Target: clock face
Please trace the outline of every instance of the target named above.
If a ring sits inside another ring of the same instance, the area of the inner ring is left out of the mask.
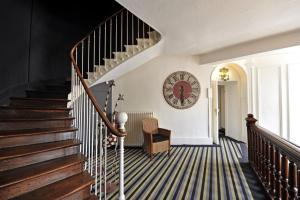
[[[168,104],[175,108],[180,109],[185,109],[190,107],[194,105],[197,101],[200,95],[200,85],[197,79],[191,74],[187,72],[183,71],[177,71],[168,76],[165,81],[163,87],[163,91],[164,97]]]

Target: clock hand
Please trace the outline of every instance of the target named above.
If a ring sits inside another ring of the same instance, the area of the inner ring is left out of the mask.
[[[181,84],[180,89],[180,98],[181,104],[183,107],[184,101],[184,88]]]

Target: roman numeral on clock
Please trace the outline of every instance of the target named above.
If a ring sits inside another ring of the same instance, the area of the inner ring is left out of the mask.
[[[167,97],[170,99],[171,99],[175,96],[172,94]]]
[[[174,90],[170,87],[164,89],[166,90],[164,91],[168,92],[172,92]]]
[[[185,73],[184,72],[180,74],[180,80],[184,80]]]
[[[179,80],[177,76],[175,75],[171,78],[173,78],[176,83],[178,80]]]
[[[201,89],[197,88],[192,88],[192,92],[195,93],[196,93]]]
[[[178,101],[178,99],[176,98],[174,99],[173,99],[172,103],[177,105]]]
[[[168,79],[167,82],[169,84],[172,86],[175,84],[170,80],[172,79]]]

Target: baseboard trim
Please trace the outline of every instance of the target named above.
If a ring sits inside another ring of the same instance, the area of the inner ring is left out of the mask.
[[[188,138],[184,137],[184,138],[177,137],[173,137],[172,139],[171,137],[171,145],[180,145],[178,146],[185,145],[213,145],[213,143],[212,138]]]

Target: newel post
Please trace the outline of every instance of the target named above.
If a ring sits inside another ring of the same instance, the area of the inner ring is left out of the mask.
[[[124,187],[124,141],[125,137],[119,137],[120,154],[119,171],[119,200],[125,200]],[[118,125],[118,130],[122,133],[126,132],[125,131],[125,123],[126,123],[128,118],[127,113],[123,112],[119,112],[116,117],[116,121]]]
[[[256,138],[255,136],[252,128],[254,127],[257,120],[253,117],[253,114],[248,114],[246,120],[247,131],[248,145],[248,156],[249,162],[254,164],[254,166],[256,165],[252,162],[254,162],[254,158],[256,149],[255,149],[254,145],[257,144],[255,140],[256,140]]]

